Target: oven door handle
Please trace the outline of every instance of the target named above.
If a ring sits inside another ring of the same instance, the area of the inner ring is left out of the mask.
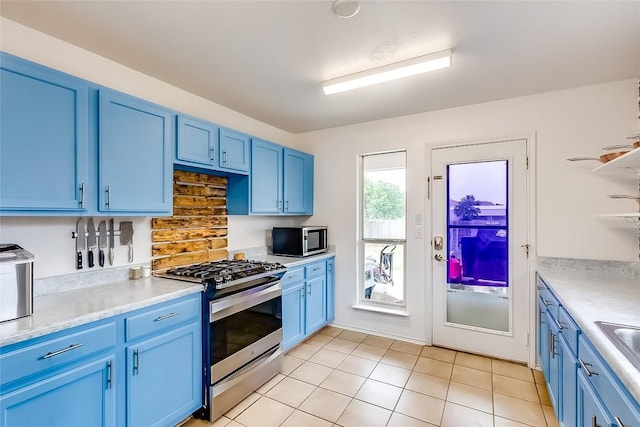
[[[210,322],[214,322],[218,320],[275,298],[282,295],[282,290],[280,281],[275,282],[271,282],[262,286],[250,289],[251,292],[244,292],[216,300],[210,302]]]
[[[228,390],[244,380],[248,377],[255,373],[256,369],[263,365],[265,365],[282,356],[282,350],[280,346],[277,346],[256,359],[246,366],[219,383],[212,386],[213,391],[212,396],[214,398]]]

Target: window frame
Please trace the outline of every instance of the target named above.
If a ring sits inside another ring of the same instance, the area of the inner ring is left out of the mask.
[[[406,278],[407,242],[407,182],[407,149],[389,150],[388,151],[367,153],[359,155],[358,182],[359,191],[357,204],[358,206],[357,214],[358,226],[357,244],[358,250],[357,289],[356,293],[358,304],[373,307],[379,307],[383,310],[388,309],[406,309],[407,282]],[[404,239],[388,239],[364,237],[365,211],[364,186],[365,180],[365,170],[364,166],[365,158],[369,156],[391,154],[404,153],[404,169],[405,173],[404,180],[404,195],[405,199],[404,208]],[[402,302],[400,303],[373,300],[365,298],[365,248],[366,244],[373,244],[386,245],[390,244],[402,247],[403,256],[402,265],[403,274],[402,287]]]

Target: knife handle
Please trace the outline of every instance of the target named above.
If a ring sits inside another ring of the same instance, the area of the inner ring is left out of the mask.
[[[114,249],[115,248],[111,247],[109,249],[109,261],[110,265],[113,265],[114,259]]]
[[[105,255],[103,250],[101,248],[99,251],[99,263],[100,267],[104,267],[105,261]]]
[[[82,253],[81,251],[77,251],[77,258],[76,256],[77,264],[77,269],[82,269],[83,267],[83,260]]]
[[[93,250],[89,250],[88,253],[88,267],[90,268],[94,267],[94,257]]]

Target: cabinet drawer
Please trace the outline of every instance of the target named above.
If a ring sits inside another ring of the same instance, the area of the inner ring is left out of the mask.
[[[562,329],[562,334],[567,342],[569,346],[574,354],[578,354],[578,336],[580,332],[579,328],[565,309],[564,307],[560,307],[559,312],[558,320]]]
[[[73,333],[32,345],[4,354],[0,355],[0,384],[6,384],[24,377],[41,373],[47,370],[53,370],[64,365],[72,363],[89,355],[114,347],[116,343],[116,324],[110,323]]]
[[[201,307],[200,300],[200,294],[196,294],[187,299],[169,304],[158,308],[151,308],[144,312],[139,314],[127,317],[125,321],[126,339],[127,342],[146,336],[160,333],[173,328],[179,325],[196,321],[200,321],[201,317],[200,312]]]
[[[306,277],[307,279],[320,276],[324,276],[326,273],[326,264],[323,260],[322,262],[317,262],[305,267]]]
[[[300,267],[294,269],[288,270],[281,280],[283,290],[296,284],[298,284],[304,280],[304,267]]]
[[[580,369],[586,379],[592,386],[604,403],[606,408],[613,418],[618,418],[624,426],[640,426],[640,406],[620,383],[616,376],[611,372],[605,362],[601,360],[595,349],[591,345],[583,335],[579,335],[579,357]]]
[[[538,279],[538,294],[539,298],[543,304],[547,309],[548,312],[552,315],[554,319],[558,319],[558,312],[560,304],[556,297],[542,281]]]

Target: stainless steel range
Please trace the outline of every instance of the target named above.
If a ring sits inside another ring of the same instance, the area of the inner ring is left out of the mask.
[[[200,283],[205,287],[203,302],[203,407],[194,415],[213,421],[282,370],[283,355],[281,347],[282,336],[281,279],[287,270],[282,264],[241,260],[203,263],[169,270],[157,276],[162,277]]]

